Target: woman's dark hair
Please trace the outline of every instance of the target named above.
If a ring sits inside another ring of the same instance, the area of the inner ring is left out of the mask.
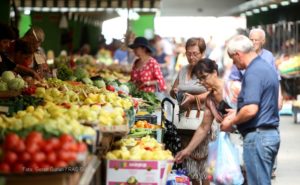
[[[187,48],[195,46],[198,46],[200,53],[204,53],[204,52],[206,49],[206,44],[204,39],[200,37],[191,37],[193,38],[189,38],[186,43],[185,48],[187,51]]]
[[[16,39],[16,35],[13,29],[7,24],[0,22],[0,40],[9,39],[7,40],[12,40]]]
[[[193,74],[197,76],[197,74],[207,73],[211,74],[215,71],[217,71],[218,74],[218,66],[215,61],[212,60],[208,58],[203,58],[205,59],[200,59],[194,67],[192,73]]]

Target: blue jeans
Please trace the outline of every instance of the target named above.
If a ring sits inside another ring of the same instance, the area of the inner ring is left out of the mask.
[[[271,177],[272,169],[274,162],[276,156],[278,152],[280,144],[280,138],[279,133],[277,129],[273,129],[271,130],[256,131],[248,133],[244,138],[243,149],[243,156],[246,168],[246,172],[248,185],[271,185]]]

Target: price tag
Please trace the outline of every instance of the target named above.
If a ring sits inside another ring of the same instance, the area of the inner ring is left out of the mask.
[[[34,56],[35,60],[37,64],[44,64],[45,63],[45,59],[41,54],[35,53]]]
[[[9,112],[9,107],[5,106],[0,106],[0,112],[4,112],[5,113]]]

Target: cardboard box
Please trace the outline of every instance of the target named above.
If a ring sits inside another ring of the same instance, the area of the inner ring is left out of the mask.
[[[107,160],[107,172],[106,185],[115,185],[126,184],[130,181],[136,181],[138,185],[165,185],[166,183],[167,177],[171,170],[174,162],[168,161],[153,161],[133,160]]]

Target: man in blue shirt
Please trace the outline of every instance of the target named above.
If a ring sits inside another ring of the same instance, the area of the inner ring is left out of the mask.
[[[242,80],[242,86],[241,91],[238,97],[238,108],[235,117],[232,109],[221,124],[221,130],[230,132],[233,126],[237,126],[237,128],[243,137],[243,156],[246,169],[247,180],[249,185],[271,185],[271,176],[273,163],[278,152],[280,143],[280,138],[278,130],[279,121],[278,106],[278,93],[279,83],[276,72],[272,69],[271,65],[261,65],[262,62],[266,62],[262,57],[257,54],[254,49],[253,44],[250,39],[242,35],[238,35],[232,39],[229,43],[227,52],[233,60],[233,62],[239,70],[245,70],[244,76]]]

